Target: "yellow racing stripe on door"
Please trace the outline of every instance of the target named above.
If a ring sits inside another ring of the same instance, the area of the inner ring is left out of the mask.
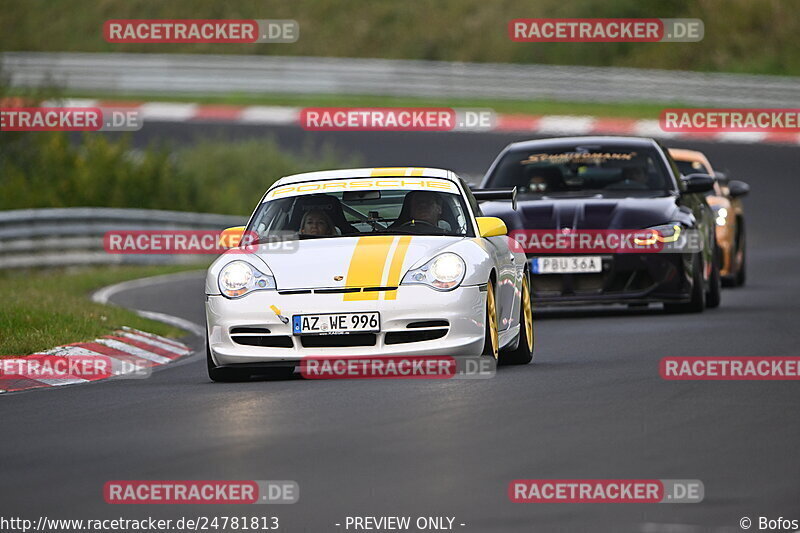
[[[399,286],[401,276],[403,272],[402,268],[408,247],[411,241],[412,236],[402,236],[400,238],[391,261],[386,286]],[[385,300],[396,300],[397,290],[385,291]]]
[[[371,287],[380,286],[382,280],[388,254],[394,240],[394,236],[365,236],[359,238],[350,261],[346,281],[346,287]],[[345,301],[378,300],[379,292],[375,291],[345,293],[343,296]]]

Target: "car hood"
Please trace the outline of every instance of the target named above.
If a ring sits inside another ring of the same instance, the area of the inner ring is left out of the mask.
[[[388,286],[397,286],[407,270],[431,258],[444,248],[464,239],[463,237],[427,236],[390,236],[343,237],[299,240],[286,243],[296,245],[293,251],[271,251],[268,246],[262,246],[254,253],[274,274],[278,290]]]
[[[641,196],[633,197],[611,197],[598,195],[589,197],[548,197],[531,200],[517,200],[517,211],[512,210],[509,202],[491,202],[480,205],[484,215],[501,217],[505,222],[509,230],[528,229],[640,229],[682,219],[687,216],[678,208],[676,196],[671,195],[654,197]]]

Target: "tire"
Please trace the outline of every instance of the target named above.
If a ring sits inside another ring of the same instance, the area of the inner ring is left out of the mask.
[[[741,262],[737,270],[735,280],[735,286],[740,287],[745,285],[746,281],[746,243],[744,226],[740,225],[741,232],[737,243],[742,255]]]
[[[482,355],[494,357],[496,361],[499,355],[499,336],[497,326],[497,316],[493,282],[490,280],[487,284],[487,293],[485,315],[485,335]]]
[[[520,332],[516,348],[510,351],[501,353],[499,363],[506,365],[517,365],[528,364],[533,360],[534,340],[532,309],[529,280],[527,274],[523,279],[523,286],[519,316]]]
[[[711,275],[709,279],[709,289],[706,293],[705,298],[705,304],[706,308],[715,308],[719,307],[721,300],[721,278],[719,264],[717,261],[713,261]]]
[[[667,312],[674,313],[697,313],[702,312],[705,308],[705,293],[703,279],[703,262],[702,255],[699,254],[694,257],[692,279],[693,277],[693,285],[691,299],[688,303],[665,303],[664,308]]]
[[[206,340],[206,354],[208,377],[215,382],[238,382],[245,381],[249,378],[249,374],[238,369],[220,368],[215,365],[212,358],[208,340]]]

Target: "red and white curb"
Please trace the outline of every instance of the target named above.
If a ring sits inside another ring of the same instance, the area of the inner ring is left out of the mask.
[[[84,360],[93,356],[110,360],[116,369],[113,377],[124,377],[127,372],[132,372],[136,369],[148,369],[170,363],[193,352],[190,347],[175,340],[123,326],[120,330],[89,342],[76,343],[58,347],[29,356],[49,355],[63,357],[81,356]],[[43,379],[20,378],[16,379],[0,380],[0,392],[12,392],[47,387],[52,387],[97,381],[111,378],[75,378]]]
[[[589,116],[553,115],[496,114],[495,124],[489,129],[454,129],[458,132],[530,133],[540,135],[623,135],[652,137],[662,139],[689,139],[718,142],[800,144],[800,133],[736,132],[703,133],[691,132],[662,132],[658,120],[613,118]],[[247,125],[299,125],[301,108],[281,106],[247,106],[160,102],[140,102],[86,99],[69,99],[64,101],[44,102],[44,106],[114,108],[138,111],[144,123],[148,121],[163,122],[220,122]]]

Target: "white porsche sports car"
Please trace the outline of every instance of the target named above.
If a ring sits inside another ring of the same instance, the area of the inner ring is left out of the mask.
[[[283,177],[268,189],[245,227],[231,228],[222,233],[239,245],[221,256],[209,267],[206,280],[207,358],[210,379],[225,382],[271,368],[292,370],[306,356],[432,356],[489,355],[503,363],[522,364],[532,361],[533,328],[528,267],[525,255],[506,234],[506,225],[498,218],[481,216],[478,199],[513,199],[514,189],[470,191],[462,179],[451,171],[431,168],[371,168],[316,172]],[[275,236],[280,236],[282,247],[276,251]]]

